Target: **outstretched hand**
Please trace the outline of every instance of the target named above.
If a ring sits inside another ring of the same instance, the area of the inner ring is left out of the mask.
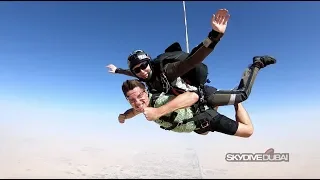
[[[219,9],[216,13],[212,15],[211,24],[211,25],[213,29],[214,30],[220,33],[225,33],[228,21],[230,17],[230,14],[229,14],[227,9]]]
[[[107,66],[105,67],[109,69],[109,73],[115,73],[115,72],[117,68],[115,65],[111,64],[110,64]]]
[[[126,116],[125,114],[119,114],[118,119],[119,123],[123,124],[125,122]]]

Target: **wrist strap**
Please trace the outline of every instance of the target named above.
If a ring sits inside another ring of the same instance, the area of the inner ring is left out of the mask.
[[[211,30],[209,33],[207,38],[205,40],[204,38],[203,44],[206,48],[210,48],[219,42],[222,37],[225,34],[221,33],[220,33],[214,30]]]

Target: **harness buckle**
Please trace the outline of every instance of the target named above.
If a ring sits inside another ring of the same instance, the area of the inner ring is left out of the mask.
[[[200,123],[201,128],[205,128],[209,126],[210,124],[208,120],[205,120]]]
[[[176,124],[175,128],[180,126],[184,123],[180,122]]]

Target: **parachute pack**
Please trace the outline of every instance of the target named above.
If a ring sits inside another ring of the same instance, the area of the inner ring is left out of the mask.
[[[160,66],[160,72],[162,72],[164,67],[167,63],[171,63],[183,60],[185,60],[190,54],[183,51],[179,43],[177,42],[176,42],[172,44],[167,48],[166,48],[164,53],[156,57],[153,61],[154,64],[159,64]],[[187,82],[189,84],[196,87],[203,85],[209,81],[207,78],[208,76],[208,66],[203,63],[201,63],[197,65],[187,73],[182,76],[181,78]]]

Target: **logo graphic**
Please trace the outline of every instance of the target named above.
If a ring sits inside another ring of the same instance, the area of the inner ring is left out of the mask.
[[[269,148],[265,153],[227,153],[225,157],[226,161],[231,162],[289,162],[289,153],[275,153],[275,151],[273,148]]]
[[[142,55],[138,55],[138,58],[141,60],[145,59],[149,59],[149,57],[147,55],[143,54]]]

